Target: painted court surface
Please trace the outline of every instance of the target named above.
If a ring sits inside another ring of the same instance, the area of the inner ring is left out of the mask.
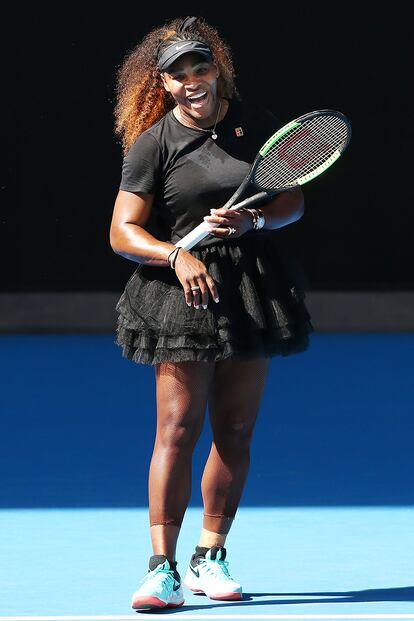
[[[227,542],[230,573],[243,584],[245,596],[242,602],[215,602],[185,590],[186,604],[179,610],[157,613],[137,613],[145,619],[167,614],[190,619],[414,619],[414,367],[414,334],[315,334],[308,352],[285,359],[273,359],[252,449],[252,464],[242,503]],[[153,370],[122,359],[111,335],[4,335],[0,337],[1,390],[0,477],[0,619],[40,619],[137,619],[137,614],[129,608],[130,597],[146,570],[150,550],[148,533],[146,477],[154,436]],[[184,522],[177,553],[179,571],[184,574],[200,529],[202,514],[199,480],[211,438],[207,421],[194,457],[193,494]]]

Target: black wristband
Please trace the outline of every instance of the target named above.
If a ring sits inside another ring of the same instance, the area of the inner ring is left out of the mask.
[[[172,269],[175,269],[175,265],[179,252],[181,249],[181,247],[179,247],[178,246],[177,251],[171,263]]]
[[[169,264],[171,268],[171,263],[170,259],[172,255],[178,251],[178,249],[176,246],[170,253],[167,257],[167,261]]]
[[[178,254],[181,249],[181,247],[176,247],[168,256],[168,261],[170,265],[171,269],[175,269],[175,264]],[[171,257],[171,261],[170,259]]]

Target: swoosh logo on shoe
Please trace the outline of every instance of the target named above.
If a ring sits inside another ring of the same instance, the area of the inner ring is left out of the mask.
[[[175,46],[177,51],[181,50],[182,48],[191,44],[191,42],[186,42],[188,43],[185,43],[181,45],[177,45]]]
[[[198,578],[200,577],[199,574],[199,570],[193,569],[193,568],[190,563],[190,565],[189,566],[191,571],[192,571],[194,575]]]
[[[177,584],[173,586],[173,590],[176,591],[178,591],[181,585],[179,584],[181,583],[177,583]]]

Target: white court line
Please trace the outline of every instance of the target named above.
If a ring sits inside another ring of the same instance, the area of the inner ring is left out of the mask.
[[[178,613],[178,618],[194,620],[203,619],[237,619],[241,621],[244,619],[293,619],[298,620],[343,619],[414,619],[414,614],[242,614],[188,614],[184,613]],[[146,614],[141,616],[134,615],[104,615],[38,616],[0,616],[0,621],[127,621],[133,619],[155,619],[160,620],[160,614]]]

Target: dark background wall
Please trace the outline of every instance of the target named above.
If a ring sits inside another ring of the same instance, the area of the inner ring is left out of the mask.
[[[218,29],[233,49],[240,93],[255,95],[284,122],[315,108],[335,108],[347,114],[353,126],[353,141],[343,158],[324,176],[304,187],[307,209],[303,220],[278,232],[280,242],[290,247],[304,265],[312,289],[412,289],[414,256],[412,233],[414,222],[410,172],[411,146],[408,86],[411,74],[411,38],[407,32],[411,17],[409,8],[359,4],[343,5],[255,5],[246,10],[221,3],[144,6],[140,3],[124,3],[108,7],[91,5],[13,7],[3,40],[4,52],[2,116],[5,133],[1,187],[1,291],[12,292],[55,291],[120,291],[136,265],[114,254],[109,245],[109,226],[120,177],[122,152],[113,132],[115,74],[125,54],[153,27],[176,15],[201,14]]]

